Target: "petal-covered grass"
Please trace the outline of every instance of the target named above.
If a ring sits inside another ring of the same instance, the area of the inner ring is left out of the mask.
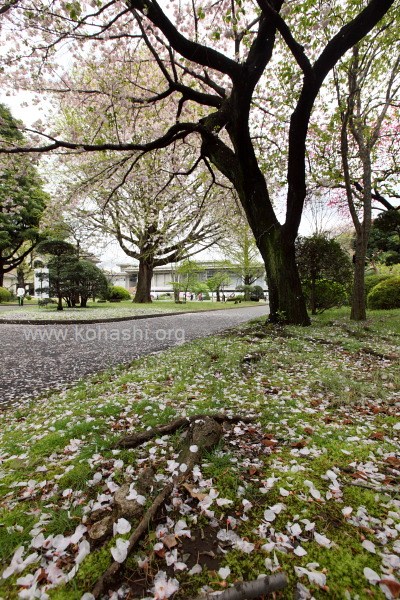
[[[310,328],[268,326],[259,320],[223,334],[192,342],[88,379],[67,390],[3,412],[0,418],[0,521],[0,598],[78,599],[88,592],[115,557],[122,560],[122,570],[113,588],[120,598],[193,598],[201,588],[220,591],[233,583],[284,570],[288,578],[288,587],[275,595],[281,598],[349,598],[397,598],[400,590],[400,421],[400,374],[399,361],[400,311],[374,312],[365,324],[350,323],[343,311],[330,311],[318,317]],[[126,482],[135,496],[138,477],[145,467],[153,467],[154,487],[142,495],[145,510],[160,487],[166,485],[179,465],[178,456],[184,439],[181,433],[155,438],[133,450],[115,448],[119,437],[172,421],[176,416],[217,412],[254,417],[254,422],[226,426],[220,444],[202,460],[166,504],[154,524],[130,556],[124,558],[129,526],[123,521],[114,522],[114,532],[100,544],[91,543],[90,530],[98,520],[113,513],[115,492]]]

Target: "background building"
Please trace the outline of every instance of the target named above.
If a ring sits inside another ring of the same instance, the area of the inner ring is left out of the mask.
[[[238,269],[211,262],[199,261],[197,263],[201,269],[198,274],[199,281],[205,282],[217,273],[226,272],[228,282],[222,286],[221,290],[228,296],[235,293],[238,288],[243,285],[243,281]],[[176,265],[165,265],[167,266],[155,267],[152,280],[151,293],[155,296],[167,293],[173,293],[173,282],[175,279]],[[139,266],[129,263],[119,263],[120,273],[113,274],[113,284],[124,287],[132,294],[135,292],[138,278]],[[253,285],[260,286],[267,294],[267,287],[265,279],[265,270],[263,274],[254,281]]]

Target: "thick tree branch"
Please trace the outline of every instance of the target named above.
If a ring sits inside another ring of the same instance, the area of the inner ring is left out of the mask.
[[[257,0],[258,4],[262,10],[264,14],[272,20],[285,42],[303,73],[312,76],[312,67],[310,62],[304,51],[304,47],[295,40],[287,24],[278,12],[273,8],[268,0]]]
[[[339,60],[347,51],[358,43],[385,15],[396,0],[370,0],[367,6],[351,21],[344,26],[332,39],[327,45],[313,66],[314,75],[321,85],[326,76]]]
[[[312,71],[312,76],[305,75],[302,90],[296,107],[291,118],[289,134],[288,171],[287,179],[288,186],[286,220],[284,226],[286,234],[292,239],[296,237],[301,218],[304,202],[306,196],[305,167],[306,142],[309,123],[315,100],[326,76],[344,54],[361,40],[383,17],[394,3],[395,0],[370,0],[366,8],[340,30],[327,45],[313,66]]]
[[[145,152],[149,152],[153,150],[167,147],[175,141],[185,138],[189,133],[198,132],[202,129],[197,123],[177,123],[170,127],[166,134],[150,142],[141,144],[137,143],[122,143],[118,144],[114,143],[90,144],[69,142],[56,139],[51,136],[36,131],[32,133],[43,135],[42,136],[53,141],[50,145],[36,146],[0,147],[0,154],[40,153],[44,152],[48,152],[59,149],[74,150],[89,152],[95,152],[108,150],[113,151],[129,151],[136,150]]]
[[[129,0],[129,5],[131,9],[135,9],[148,18],[164,35],[173,49],[177,51],[181,56],[197,64],[211,68],[227,75],[232,79],[237,79],[240,75],[242,70],[241,66],[229,58],[214,49],[190,40],[183,36],[175,27],[155,0]]]

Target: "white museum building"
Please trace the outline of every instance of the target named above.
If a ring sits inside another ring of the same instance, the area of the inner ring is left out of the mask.
[[[228,296],[235,293],[238,287],[244,285],[238,269],[230,268],[214,262],[199,262],[200,271],[198,276],[199,280],[205,282],[216,274],[224,270],[229,278],[227,283],[220,290]],[[173,287],[172,283],[175,279],[175,273],[176,265],[167,265],[155,267],[152,280],[151,293],[156,296],[168,293],[173,293]],[[130,263],[119,263],[120,273],[114,273],[112,279],[114,285],[118,285],[124,287],[131,293],[135,293],[138,277],[139,265]],[[265,279],[265,272],[260,264],[260,275],[252,285],[260,286],[267,293],[267,287]]]

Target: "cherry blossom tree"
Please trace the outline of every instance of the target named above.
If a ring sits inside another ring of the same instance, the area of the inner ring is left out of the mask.
[[[92,49],[86,46],[83,57],[91,51],[108,55],[110,62],[117,47],[128,46],[131,52],[137,48],[139,62],[151,60],[156,63],[163,78],[163,87],[137,86],[132,76],[130,102],[133,124],[140,121],[141,109],[173,98],[178,109],[166,120],[155,121],[150,131],[137,133],[131,140],[111,143],[90,140],[90,132],[86,139],[62,139],[47,129],[47,142],[34,144],[22,151],[49,151],[53,150],[146,152],[166,147],[193,137],[200,141],[199,160],[222,173],[236,189],[266,268],[272,321],[283,320],[304,325],[309,322],[295,260],[295,243],[306,194],[305,162],[307,133],[315,101],[327,76],[341,58],[377,24],[398,0],[372,0],[361,2],[350,0],[311,0],[286,3],[281,0],[259,0],[254,4],[242,1],[174,3],[165,9],[154,0],[129,0],[126,4],[114,1],[92,5],[80,2],[48,4],[21,0],[3,14],[9,32],[18,27],[18,39],[13,39],[15,51],[8,56],[7,66],[20,71],[20,85],[27,85],[23,70],[28,64],[30,72],[47,76],[46,83],[40,82],[41,90],[58,88],[63,93],[70,92],[54,62],[57,46],[69,47],[76,62],[84,51],[75,42],[92,44]],[[270,122],[268,133],[283,127],[284,135],[272,143],[266,142],[261,147],[273,147],[285,169],[286,217],[281,224],[275,212],[269,184],[274,175],[268,170],[269,160],[260,155],[257,140],[264,117]],[[277,73],[283,73],[290,82],[290,93],[284,101],[279,100]],[[341,21],[327,38],[321,35],[321,23],[341,14]],[[83,94],[110,94],[110,90],[86,89]],[[198,108],[193,118],[193,105]]]
[[[101,232],[116,239],[122,250],[130,257],[139,262],[139,271],[134,302],[143,303],[151,302],[151,284],[154,268],[176,262],[194,255],[216,243],[221,235],[221,228],[216,217],[217,206],[214,212],[209,205],[218,198],[205,200],[207,189],[202,177],[188,178],[170,174],[167,167],[171,162],[171,157],[166,157],[162,151],[150,153],[133,169],[134,159],[124,163],[123,167],[107,157],[103,160],[85,161],[81,166],[74,192],[82,198],[74,212],[82,221],[87,229],[96,233]],[[78,174],[75,169],[74,175],[76,179]],[[213,192],[214,197],[219,192]]]
[[[314,158],[320,157],[316,169],[321,181],[321,163],[324,171],[323,175],[328,180],[321,183],[338,190],[336,202],[345,201],[351,216],[355,232],[354,277],[351,318],[355,320],[366,320],[366,308],[364,278],[368,242],[372,221],[372,213],[374,200],[388,209],[391,205],[381,192],[393,194],[396,183],[400,153],[398,130],[398,104],[400,100],[400,47],[396,30],[388,30],[394,19],[388,15],[378,30],[353,47],[349,56],[338,64],[334,71],[333,83],[337,100],[337,110],[319,132],[318,142],[319,148]]]

